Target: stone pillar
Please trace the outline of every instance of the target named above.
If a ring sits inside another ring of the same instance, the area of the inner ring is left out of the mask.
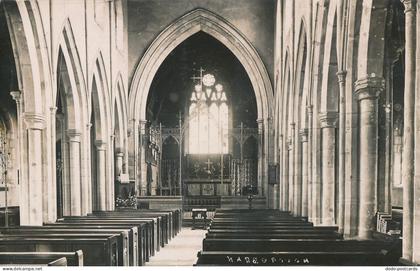
[[[23,169],[22,171],[23,165],[23,156],[22,149],[23,151],[22,134],[23,132],[21,114],[22,116],[21,99],[21,91],[11,91],[10,94],[15,102],[16,102],[17,114],[16,118],[17,126],[17,143],[18,141],[17,151],[18,155],[17,160],[18,161],[17,170],[19,171],[18,182],[22,183],[22,181],[25,177],[24,178],[25,174]],[[26,221],[29,219],[24,217],[27,214],[26,205],[22,204],[21,203],[20,210],[20,221]],[[21,184],[20,187],[21,192],[19,196],[21,198],[23,194],[22,192],[24,188],[22,187],[25,187]]]
[[[96,151],[96,171],[97,169],[96,176],[96,182],[97,206],[98,210],[107,210],[107,193],[106,184],[107,186],[106,177],[106,142],[99,140],[95,141]]]
[[[415,84],[416,74],[416,0],[402,0],[405,7],[405,72],[404,105],[404,122],[403,141],[402,164],[403,196],[403,253],[402,258],[409,261],[413,261],[413,226],[414,204],[414,172],[415,168],[414,157],[415,147],[414,135],[415,99],[415,94],[416,88]]]
[[[337,112],[325,112],[319,114],[321,131],[322,139],[321,138],[322,146],[322,193],[322,217],[321,221],[322,225],[334,225],[335,223],[335,161],[335,153],[336,147],[335,134],[337,118]]]
[[[121,175],[123,172],[123,162],[124,152],[120,150],[122,149],[117,148],[115,152],[115,179],[119,181],[121,181]]]
[[[44,200],[44,206],[47,205],[48,212],[48,216],[47,221],[50,222],[55,222],[57,218],[57,206],[56,202],[57,198],[57,191],[56,182],[57,184],[56,175],[56,158],[55,160],[56,152],[56,134],[55,130],[56,126],[56,115],[57,107],[49,107],[50,111],[50,125],[51,129],[50,136],[50,157],[51,165],[48,170],[50,171],[50,176],[51,176],[44,186],[48,191],[48,196],[46,200]]]
[[[145,153],[145,147],[146,127],[147,121],[142,119],[139,123],[138,131],[139,130],[137,141],[138,140],[139,141],[138,148],[139,149],[138,154],[138,162],[137,166],[138,170],[138,176],[137,178],[138,182],[139,196],[143,196],[147,195],[147,165],[145,159],[146,158]]]
[[[295,158],[294,153],[294,137],[295,131],[294,133],[295,127],[295,123],[291,123],[290,125],[291,133],[290,131],[289,146],[289,155],[288,153],[289,159],[289,172],[288,179],[289,187],[288,191],[289,195],[289,210],[293,212],[294,210],[294,203],[295,199],[294,194],[294,185],[295,187],[294,180],[294,174],[295,176],[294,169]]]
[[[295,125],[294,143],[295,141],[294,148],[294,174],[293,178],[294,186],[294,202],[293,213],[298,216],[302,215],[301,214],[302,208],[302,157],[302,152],[301,154],[302,149],[300,137],[299,132],[299,128],[298,130],[299,125]]]
[[[93,186],[92,181],[91,159],[92,159],[91,155],[91,151],[90,132],[92,125],[91,123],[87,123],[85,127],[86,135],[85,134],[86,146],[85,150],[86,160],[86,165],[87,165],[85,170],[86,174],[86,177],[84,183],[82,180],[82,188],[84,191],[82,198],[82,209],[83,215],[87,215],[87,213],[90,213],[93,209],[94,204],[93,201],[92,190]]]
[[[124,152],[119,148],[118,147],[115,151],[115,167],[114,174],[115,174],[114,178],[118,185],[119,184],[121,183],[121,175],[123,172],[123,162]],[[121,196],[119,191],[115,191],[115,195],[120,196]]]
[[[80,138],[81,134],[80,131],[73,129],[68,129],[67,133],[69,148],[69,187],[68,189],[70,192],[69,204],[69,215],[76,216],[81,216],[81,174],[80,170],[81,166],[80,143]]]
[[[305,128],[300,131],[301,142],[302,144],[302,168],[301,166],[302,172],[302,203],[301,216],[306,217],[308,216],[308,163],[308,130]]]
[[[359,220],[358,237],[361,239],[369,239],[374,229],[375,221],[375,216],[377,209],[376,199],[377,197],[377,167],[378,153],[377,149],[378,143],[378,97],[380,93],[384,88],[384,79],[377,77],[369,77],[357,80],[355,84],[356,94],[359,101],[360,113],[360,138],[359,149],[360,153],[359,160],[359,177],[360,181],[359,210]]]
[[[24,120],[26,125],[27,133],[27,177],[22,182],[21,206],[25,206],[21,212],[24,211],[28,213],[23,215],[24,221],[20,221],[21,225],[37,225],[39,226],[43,224],[43,188],[42,159],[42,132],[45,127],[45,121],[43,116],[35,113],[24,113]]]
[[[307,112],[309,128],[307,134],[308,141],[307,145],[308,153],[307,160],[308,158],[307,168],[308,168],[307,172],[308,180],[308,217],[309,221],[312,221],[312,123],[313,119],[312,114],[313,116],[313,108],[311,105],[307,107]]]
[[[258,194],[259,196],[263,196],[265,191],[264,190],[263,175],[264,177],[264,121],[263,119],[259,119],[257,120],[258,128],[258,184],[257,182],[258,190]]]
[[[345,195],[345,189],[344,191],[345,183],[345,145],[346,133],[345,129],[346,113],[345,87],[346,71],[338,71],[337,74],[339,86],[339,104],[338,137],[338,194],[337,192],[338,200],[338,206],[337,221],[340,234],[344,232],[344,227]]]
[[[289,142],[284,137],[283,148],[282,171],[282,210],[284,211],[288,211],[289,209]]]

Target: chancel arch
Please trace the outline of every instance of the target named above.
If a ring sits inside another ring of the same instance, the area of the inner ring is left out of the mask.
[[[265,143],[261,145],[264,149],[260,155],[259,170],[260,193],[264,195],[267,188],[267,173],[269,160],[268,153],[269,146],[268,139],[269,119],[271,115],[271,104],[273,101],[272,87],[266,70],[259,56],[251,44],[230,24],[220,17],[206,10],[201,9],[197,9],[185,15],[165,29],[150,46],[141,60],[133,77],[130,89],[130,118],[137,121],[133,123],[132,130],[137,130],[138,122],[142,131],[144,126],[141,123],[147,119],[147,99],[152,82],[158,69],[167,56],[181,43],[198,32],[202,32],[214,38],[228,48],[239,61],[244,68],[249,78],[255,95],[257,108],[257,117],[260,121],[260,127],[262,139]],[[135,166],[140,175],[147,171],[138,168],[143,164],[140,157],[135,159],[139,166]],[[137,189],[141,189],[139,184]]]

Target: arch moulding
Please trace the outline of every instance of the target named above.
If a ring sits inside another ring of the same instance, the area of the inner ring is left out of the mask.
[[[130,100],[129,109],[130,119],[141,120],[146,120],[146,108],[148,95],[151,84],[158,69],[167,56],[181,43],[191,36],[198,32],[202,31],[210,35],[215,38],[227,47],[238,59],[244,67],[251,81],[256,97],[258,113],[258,119],[267,119],[271,117],[273,94],[272,85],[265,67],[260,57],[255,49],[247,38],[242,35],[234,26],[219,16],[209,11],[202,9],[195,9],[174,22],[161,32],[146,51],[136,69],[130,87]]]

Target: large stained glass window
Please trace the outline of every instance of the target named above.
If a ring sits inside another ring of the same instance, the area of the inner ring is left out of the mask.
[[[211,74],[206,74],[203,76],[199,76],[200,82],[196,84],[190,98],[189,117],[189,154],[209,154],[228,153],[228,123],[229,117],[226,93],[225,92],[222,85],[216,82],[215,77]]]

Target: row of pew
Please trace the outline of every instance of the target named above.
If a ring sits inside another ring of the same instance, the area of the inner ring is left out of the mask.
[[[284,212],[276,210],[267,210],[217,210],[204,239],[202,249],[198,254],[197,266],[210,265],[231,265],[235,266],[246,265],[255,265],[259,266],[272,265],[322,265],[326,266],[353,265],[363,266],[368,265],[378,266],[389,265],[398,265],[398,261],[401,256],[402,248],[401,240],[377,235],[372,240],[344,240],[342,235],[337,232],[337,227],[321,226],[315,226],[305,218],[292,216],[289,212]]]
[[[42,226],[19,226],[0,228],[0,264],[22,264],[83,266],[142,266],[158,251],[168,243],[181,229],[182,217],[181,210],[153,210],[120,209],[113,211],[96,211],[86,216],[70,216],[59,219],[54,223],[46,223]]]

